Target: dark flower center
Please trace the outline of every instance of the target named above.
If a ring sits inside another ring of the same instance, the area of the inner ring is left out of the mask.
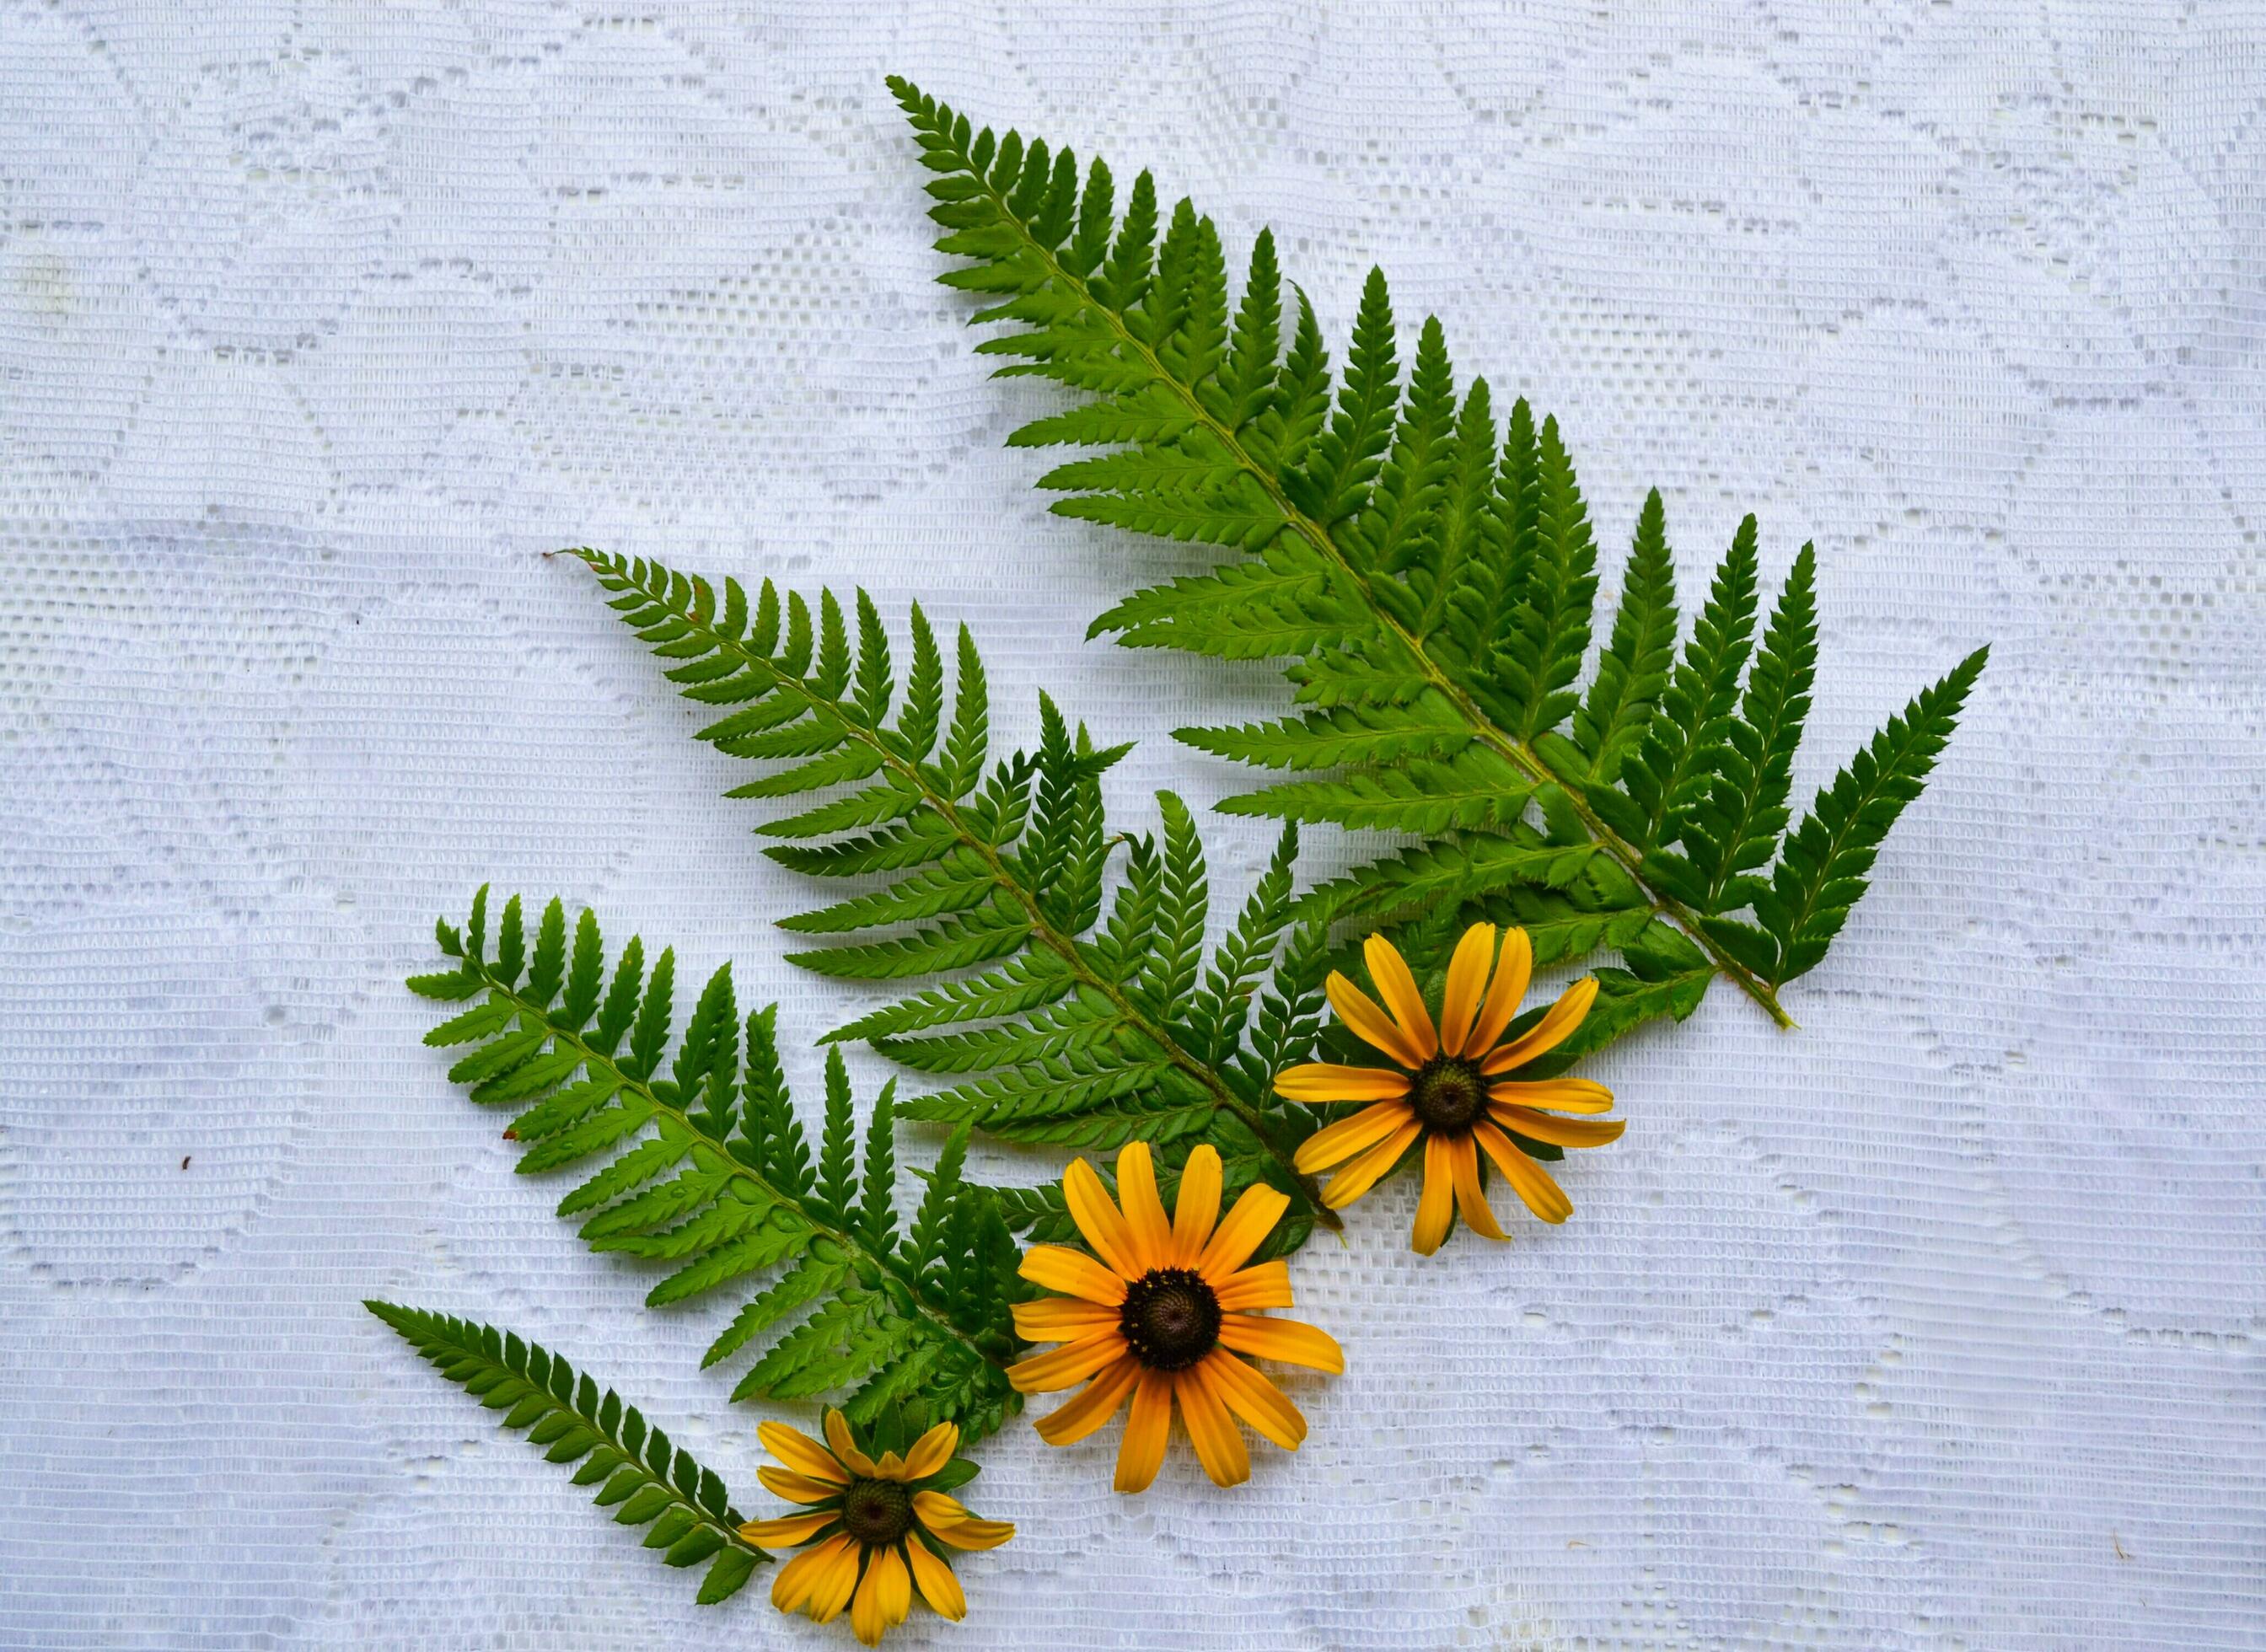
[[[1486,1100],[1487,1083],[1477,1064],[1464,1058],[1443,1056],[1434,1057],[1418,1071],[1412,1082],[1408,1100],[1415,1115],[1430,1132],[1445,1135],[1458,1134],[1467,1129],[1480,1115]]]
[[[902,1483],[872,1479],[852,1480],[842,1500],[842,1522],[846,1533],[866,1546],[884,1546],[897,1542],[906,1535],[913,1522],[910,1497]]]
[[[1193,1270],[1175,1268],[1152,1270],[1129,1285],[1121,1312],[1121,1330],[1137,1358],[1152,1370],[1178,1371],[1194,1364],[1216,1347],[1223,1318],[1218,1298],[1210,1284]]]

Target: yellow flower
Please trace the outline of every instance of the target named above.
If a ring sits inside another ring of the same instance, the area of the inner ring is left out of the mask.
[[[853,1631],[866,1646],[877,1645],[886,1630],[907,1617],[915,1584],[933,1611],[954,1621],[966,1615],[966,1601],[939,1546],[971,1550],[995,1548],[1014,1535],[1012,1524],[977,1518],[933,1483],[954,1460],[960,1430],[948,1422],[931,1428],[902,1456],[888,1451],[877,1462],[858,1446],[842,1412],[830,1409],[824,1415],[825,1445],[776,1421],[759,1424],[758,1437],[783,1466],[764,1466],[757,1476],[775,1495],[807,1507],[801,1513],[743,1524],[742,1537],[764,1548],[809,1545],[780,1568],[771,1595],[775,1607],[827,1623],[848,1606]]]
[[[1524,1081],[1499,1078],[1554,1049],[1582,1024],[1597,993],[1594,976],[1573,983],[1528,1032],[1499,1044],[1531,983],[1532,949],[1524,929],[1509,930],[1489,984],[1496,930],[1482,923],[1466,932],[1450,962],[1436,1029],[1404,959],[1381,935],[1365,942],[1366,961],[1390,1013],[1340,972],[1328,976],[1327,995],[1347,1027],[1406,1070],[1316,1064],[1292,1067],[1277,1075],[1275,1089],[1286,1099],[1319,1104],[1361,1101],[1371,1105],[1316,1132],[1297,1151],[1294,1164],[1304,1173],[1338,1166],[1323,1196],[1327,1206],[1341,1210],[1376,1185],[1421,1138],[1424,1145],[1423,1187],[1411,1238],[1414,1250],[1429,1256],[1445,1240],[1457,1211],[1473,1230],[1492,1239],[1503,1239],[1485,1195],[1479,1156],[1481,1150],[1535,1217],[1562,1223],[1573,1207],[1557,1183],[1507,1135],[1568,1148],[1596,1148],[1619,1138],[1626,1121],[1561,1118],[1554,1114],[1602,1114],[1613,1104],[1611,1090],[1593,1081],[1564,1078]]]
[[[1068,1210],[1094,1255],[1057,1246],[1034,1245],[1023,1256],[1022,1276],[1064,1295],[1014,1305],[1015,1330],[1026,1340],[1064,1344],[1009,1368],[1010,1381],[1023,1393],[1057,1392],[1092,1378],[1083,1393],[1035,1423],[1042,1438],[1059,1447],[1092,1435],[1131,1400],[1114,1484],[1123,1494],[1149,1487],[1162,1462],[1176,1400],[1203,1469],[1216,1484],[1231,1487],[1249,1477],[1247,1450],[1232,1414],[1285,1450],[1297,1450],[1305,1435],[1305,1419],[1275,1384],[1239,1356],[1249,1355],[1339,1373],[1344,1359],[1336,1341],[1318,1328],[1254,1312],[1293,1304],[1286,1262],[1244,1265],[1289,1207],[1286,1195],[1261,1184],[1246,1190],[1224,1221],[1218,1219],[1224,1172],[1218,1153],[1208,1144],[1195,1149],[1182,1171],[1173,1218],[1167,1224],[1148,1145],[1135,1142],[1121,1151],[1116,1166],[1122,1210],[1086,1159],[1075,1160],[1064,1178]]]

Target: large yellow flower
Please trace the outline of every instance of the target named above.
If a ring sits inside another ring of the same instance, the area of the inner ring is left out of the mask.
[[[1091,1435],[1131,1400],[1116,1466],[1115,1489],[1129,1494],[1147,1488],[1162,1462],[1176,1400],[1202,1466],[1215,1484],[1232,1487],[1249,1476],[1248,1455],[1231,1413],[1286,1450],[1297,1450],[1306,1432],[1303,1416],[1275,1384],[1239,1356],[1264,1357],[1335,1373],[1343,1371],[1342,1351],[1327,1334],[1305,1324],[1262,1317],[1253,1311],[1293,1305],[1284,1261],[1244,1266],[1287,1209],[1288,1196],[1263,1184],[1246,1188],[1224,1221],[1218,1219],[1224,1167],[1213,1147],[1198,1145],[1182,1170],[1174,1217],[1167,1223],[1148,1145],[1137,1142],[1122,1149],[1115,1164],[1122,1210],[1087,1160],[1075,1160],[1064,1178],[1068,1210],[1094,1255],[1057,1246],[1033,1246],[1023,1257],[1022,1276],[1064,1295],[1014,1305],[1015,1329],[1026,1340],[1064,1344],[1009,1368],[1012,1385],[1027,1394],[1060,1391],[1092,1378],[1083,1392],[1035,1424],[1049,1444],[1064,1446]]]
[[[809,1545],[779,1568],[772,1590],[772,1603],[784,1612],[805,1612],[817,1622],[829,1622],[848,1605],[853,1631],[869,1647],[907,1617],[915,1584],[933,1611],[955,1621],[967,1612],[964,1597],[940,1546],[972,1550],[996,1548],[1014,1535],[1012,1524],[977,1518],[932,1481],[956,1484],[974,1470],[963,1463],[956,1477],[945,1473],[954,1464],[960,1430],[948,1422],[931,1428],[902,1455],[888,1451],[877,1461],[859,1447],[841,1411],[830,1409],[824,1415],[825,1445],[776,1421],[759,1424],[758,1437],[782,1466],[759,1468],[761,1483],[781,1497],[807,1506],[805,1512],[744,1524],[740,1535],[764,1548]]]
[[[1626,1121],[1561,1118],[1553,1114],[1604,1114],[1613,1104],[1611,1090],[1592,1081],[1566,1078],[1520,1081],[1501,1078],[1555,1049],[1583,1023],[1598,991],[1594,976],[1575,983],[1522,1035],[1497,1043],[1516,1016],[1531,978],[1531,947],[1524,929],[1510,929],[1496,961],[1495,925],[1480,923],[1466,932],[1449,963],[1437,1027],[1401,954],[1379,935],[1364,943],[1368,967],[1390,1013],[1341,973],[1331,973],[1327,996],[1349,1030],[1393,1060],[1401,1070],[1317,1064],[1288,1068],[1275,1080],[1276,1092],[1287,1099],[1319,1104],[1361,1101],[1371,1105],[1318,1131],[1299,1149],[1294,1162],[1302,1173],[1338,1167],[1323,1196],[1327,1206],[1342,1209],[1372,1188],[1421,1139],[1424,1146],[1423,1186],[1411,1239],[1414,1250],[1429,1256],[1444,1241],[1458,1211],[1467,1226],[1492,1239],[1504,1239],[1485,1196],[1479,1155],[1482,1152],[1537,1218],[1562,1223],[1573,1207],[1556,1182],[1508,1135],[1568,1148],[1603,1146],[1621,1136]]]

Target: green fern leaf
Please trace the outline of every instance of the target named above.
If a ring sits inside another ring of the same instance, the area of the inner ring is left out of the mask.
[[[1469,726],[1443,696],[1426,687],[1407,702],[1385,705],[1341,705],[1276,722],[1223,728],[1181,728],[1174,737],[1205,752],[1252,764],[1293,770],[1313,770],[1368,764],[1392,764],[1419,757],[1449,757],[1472,743]]]
[[[837,1338],[823,1359],[806,1368],[776,1349],[757,1362],[765,1379],[786,1371],[792,1398],[867,1384],[907,1362],[954,1371],[960,1421],[974,1433],[997,1425],[1018,1403],[1003,1374],[1016,1345],[998,1327],[994,1305],[1012,1280],[977,1279],[983,1262],[962,1258],[958,1276],[972,1288],[950,1297],[906,1273],[895,1258],[892,1109],[887,1090],[873,1111],[860,1183],[851,1085],[838,1049],[830,1052],[827,1141],[815,1174],[779,1071],[771,1010],[739,1020],[728,965],[711,976],[676,1041],[668,1071],[673,954],[665,950],[645,983],[632,958],[617,972],[603,1027],[588,1034],[543,1006],[565,978],[565,918],[556,902],[545,911],[530,972],[516,900],[502,910],[493,962],[461,947],[457,975],[479,1002],[442,1024],[440,1042],[471,1050],[450,1069],[479,1100],[523,1106],[508,1136],[521,1142],[523,1174],[576,1167],[582,1178],[559,1202],[593,1249],[667,1268],[647,1297],[656,1308],[782,1268],[787,1279],[761,1294],[719,1343],[720,1359],[796,1310],[828,1301],[888,1302],[850,1361]],[[603,969],[603,946],[592,920],[578,924],[574,973],[587,1002]],[[611,1046],[627,1030],[632,1049],[617,1056]],[[1012,1276],[1014,1256],[990,1258]]]
[[[371,1299],[363,1305],[439,1371],[490,1409],[506,1412],[501,1426],[525,1432],[552,1464],[577,1465],[573,1483],[597,1487],[596,1503],[614,1509],[618,1524],[651,1528],[645,1542],[672,1566],[709,1565],[697,1599],[713,1604],[736,1593],[769,1555],[739,1535],[742,1523],[721,1480],[647,1424],[640,1411],[540,1346],[483,1325]]]
[[[1597,587],[1596,554],[1584,506],[1554,419],[1546,419],[1539,432],[1533,549],[1509,639],[1497,653],[1502,691],[1518,709],[1510,731],[1528,742],[1554,728],[1573,712],[1578,700],[1568,688],[1578,674],[1590,640],[1590,618]]]
[[[1614,779],[1628,750],[1642,737],[1668,680],[1678,631],[1672,559],[1666,541],[1663,508],[1657,488],[1648,493],[1640,515],[1625,577],[1625,589],[1609,642],[1599,661],[1597,676],[1574,725],[1573,742],[1587,760],[1587,773],[1604,782]]]
[[[1231,933],[1216,954],[1202,990],[1192,1003],[1188,1021],[1207,1057],[1216,1064],[1228,1059],[1239,1047],[1254,997],[1294,914],[1292,871],[1298,843],[1296,823],[1286,822],[1264,875],[1254,887]]]
[[[848,1257],[827,1241],[818,1241],[799,1264],[742,1308],[702,1357],[704,1369],[731,1356],[781,1320],[823,1297],[833,1296],[851,1276]]]
[[[982,661],[963,629],[941,761],[932,761],[946,702],[943,662],[925,618],[912,620],[909,675],[900,700],[887,625],[862,593],[852,622],[830,594],[812,603],[764,584],[752,601],[727,580],[719,613],[712,586],[651,564],[577,551],[620,613],[696,698],[731,683],[738,709],[702,733],[722,750],[769,767],[733,795],[786,800],[822,787],[855,786],[759,828],[809,840],[768,852],[794,869],[821,877],[876,876],[879,886],[781,921],[793,932],[841,937],[836,945],[789,954],[790,962],[834,978],[902,982],[959,975],[860,1016],[832,1038],[867,1037],[911,1066],[961,1080],[939,1097],[909,1097],[900,1110],[914,1119],[973,1119],[1010,1140],[1123,1141],[1132,1133],[1245,1130],[1310,1205],[1318,1191],[1289,1165],[1298,1133],[1207,1039],[1180,1024],[1202,973],[1208,889],[1195,822],[1177,799],[1162,794],[1163,850],[1108,827],[1100,781],[1128,748],[1101,746],[1042,695],[1037,749],[992,763]],[[1187,370],[1223,371],[1265,325],[1247,313],[1239,347],[1229,333],[1216,238],[1202,223],[1180,216],[1145,277],[1137,236],[1109,254],[1117,277],[1168,304],[1146,324],[1143,341]],[[815,1184],[798,1193],[830,1227],[848,1228],[848,1125],[831,1112]],[[1023,365],[1056,364],[1080,347],[1079,315],[1020,296],[1002,307],[1034,324]],[[1154,495],[1188,468],[1162,455],[1138,468],[1078,466],[1071,479],[1125,497]],[[743,1234],[714,1268],[689,1257],[677,1290],[733,1277],[761,1248]],[[675,1082],[714,1110],[729,1110],[713,1062],[701,1054]],[[556,1152],[571,1157],[583,1132],[632,1131],[627,1112],[598,1111],[567,1126]],[[1111,855],[1128,849],[1128,882],[1113,903],[1103,898]],[[1093,1026],[1050,1007],[1105,1005]],[[627,1069],[654,1051],[641,1020]],[[703,1051],[726,1025],[713,1013],[698,1021]],[[498,1073],[518,1071],[527,1051],[490,1056]],[[1232,965],[1238,978],[1264,965],[1254,950]],[[1428,704],[1397,713],[1402,722],[1438,711]],[[767,1080],[763,1116],[776,1129]],[[1455,757],[1476,776],[1485,759]]]
[[[1439,839],[1362,867],[1348,876],[1317,887],[1305,899],[1308,917],[1379,925],[1404,921],[1430,909],[1450,910],[1516,886],[1544,889],[1566,889],[1593,868],[1602,852],[1595,843],[1553,844],[1523,826],[1504,836],[1473,833]]]
[[[1320,710],[1424,707],[1400,722],[1313,716],[1188,737],[1239,760],[1295,769],[1371,765],[1387,771],[1486,751],[1542,811],[1553,839],[1580,837],[1615,863],[1648,918],[1672,928],[1783,1023],[1773,979],[1756,967],[1760,928],[1729,916],[1756,897],[1783,798],[1773,801],[1778,756],[1799,731],[1798,691],[1777,688],[1763,667],[1740,698],[1756,607],[1752,529],[1743,530],[1678,667],[1668,672],[1677,622],[1663,522],[1656,498],[1641,513],[1619,613],[1586,698],[1575,692],[1594,626],[1595,551],[1575,471],[1556,424],[1516,401],[1499,445],[1484,384],[1454,405],[1452,365],[1436,325],[1421,331],[1404,398],[1389,296],[1379,273],[1365,283],[1342,380],[1336,384],[1305,295],[1286,347],[1276,243],[1261,236],[1239,304],[1226,290],[1217,229],[1187,201],[1174,207],[1160,247],[1154,183],[1143,173],[1117,224],[1108,169],[1094,163],[1081,196],[1067,174],[1031,193],[1020,137],[997,138],[902,79],[892,80],[931,179],[949,284],[1003,296],[975,318],[997,327],[980,349],[1063,384],[1074,404],[1017,430],[1010,443],[1107,450],[1056,466],[1046,478],[1069,514],[1222,545],[1226,564],[1134,594],[1096,622],[1126,643],[1234,659],[1283,658],[1299,705]],[[1256,793],[1239,808],[1361,830],[1507,833],[1532,815],[1460,799],[1426,820],[1371,772]],[[1556,908],[1532,888],[1488,899],[1539,902],[1557,944],[1584,947],[1630,938],[1625,905]]]
[[[1283,474],[1282,484],[1295,503],[1325,525],[1337,523],[1357,514],[1368,501],[1370,484],[1381,468],[1380,458],[1392,435],[1400,393],[1392,311],[1383,271],[1372,267],[1364,283],[1335,412],[1327,429],[1315,438],[1304,465]]]
[[[1761,881],[1740,876],[1768,863],[1789,817],[1787,807],[1795,755],[1809,705],[1817,659],[1813,549],[1806,544],[1795,559],[1746,686],[1738,718],[1730,723],[1709,794],[1692,807],[1682,833],[1696,872],[1705,886],[1701,906],[1711,914],[1746,906],[1763,889]]]
[[[1809,814],[1786,839],[1770,889],[1753,903],[1761,931],[1777,943],[1779,957],[1768,978],[1777,986],[1816,967],[1845,923],[1850,908],[1862,895],[1880,844],[1906,805],[1919,794],[1988,656],[1988,647],[1977,650],[1943,678],[1921,692],[1821,792]]]
[[[1454,830],[1510,825],[1518,820],[1533,793],[1532,783],[1494,750],[1473,746],[1449,760],[1410,759],[1397,765],[1333,780],[1290,782],[1232,797],[1219,806],[1224,813],[1431,834]]]
[[[1209,910],[1209,888],[1203,853],[1192,816],[1180,798],[1168,792],[1157,794],[1166,827],[1155,942],[1132,993],[1136,1000],[1161,1020],[1169,1020],[1194,990],[1202,958]]]

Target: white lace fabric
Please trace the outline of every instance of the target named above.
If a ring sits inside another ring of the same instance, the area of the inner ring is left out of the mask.
[[[535,1648],[852,1644],[746,1595],[717,1611],[359,1307],[376,1295],[516,1328],[619,1386],[766,1514],[751,1410],[698,1356],[735,1303],[648,1313],[634,1268],[589,1254],[419,1037],[433,1018],[398,984],[479,883],[596,907],[611,936],[676,945],[683,983],[732,958],[743,1003],[775,998],[805,1112],[819,1102],[815,1041],[860,996],[786,968],[773,920],[815,894],[760,854],[731,771],[559,545],[587,543],[710,574],[848,588],[976,628],[1005,740],[1031,736],[1040,687],[1137,752],[1111,778],[1112,808],[1145,828],[1159,786],[1207,806],[1245,781],[1169,731],[1279,707],[1273,676],[1080,640],[1116,595],[1202,559],[1051,516],[1004,435],[1050,392],[987,381],[940,266],[887,73],[1197,198],[1238,254],[1269,223],[1339,353],[1365,269],[1386,268],[1404,327],[1439,313],[1461,369],[1558,414],[1579,462],[1612,586],[1643,490],[1662,488],[1687,606],[1749,509],[1771,581],[1815,538],[1824,660],[1797,796],[1971,647],[1995,648],[1960,734],[1784,1035],[1729,989],[1596,1063],[1632,1123],[1622,1143],[1567,1166],[1573,1221],[1410,1256],[1405,1181],[1296,1260],[1300,1311],[1345,1344],[1345,1376],[1288,1379],[1312,1434],[1221,1494],[1180,1445],[1145,1497],[1108,1490],[1115,1429],[1060,1452],[1011,1425],[965,1497],[1020,1537],[961,1566],[971,1619],[894,1631],[901,1648],[2266,1647],[2266,10],[2255,4],[626,4],[0,0],[0,1648]],[[1264,863],[1265,833],[1205,811],[1217,922]]]

